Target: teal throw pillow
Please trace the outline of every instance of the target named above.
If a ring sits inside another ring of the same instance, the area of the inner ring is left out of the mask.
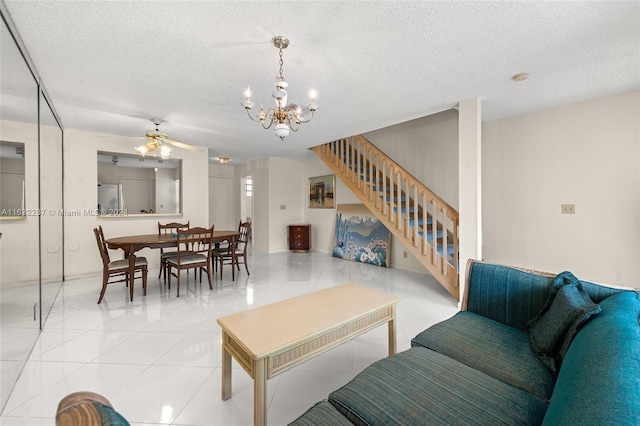
[[[103,404],[99,402],[94,402],[93,404],[101,419],[102,426],[130,426],[129,422],[120,414],[111,407],[107,405]]]
[[[591,300],[576,277],[569,272],[563,272],[555,278],[551,286],[549,296],[545,305],[539,314],[527,324],[527,328],[530,332],[530,342],[533,349],[542,361],[553,374],[557,376],[562,362],[572,340],[583,325],[594,315],[601,311],[600,306]]]

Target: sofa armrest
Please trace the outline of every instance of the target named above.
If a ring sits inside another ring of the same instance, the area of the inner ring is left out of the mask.
[[[556,275],[549,273],[487,263],[471,259],[467,265],[466,282],[462,305],[462,309],[472,312],[513,327],[524,330],[527,323],[538,314],[546,302],[550,284]]]

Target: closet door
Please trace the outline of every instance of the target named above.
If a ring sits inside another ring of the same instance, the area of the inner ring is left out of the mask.
[[[40,325],[43,329],[63,281],[64,266],[63,243],[63,221],[67,220],[70,226],[77,226],[78,216],[67,216],[62,215],[63,207],[63,134],[46,98],[41,93],[40,98],[40,159],[40,200],[41,208],[48,212],[40,217],[40,228],[41,240],[40,245],[41,267]]]
[[[17,186],[8,191],[16,194],[17,205],[7,206],[0,211],[0,360],[2,367],[0,386],[0,409],[4,408],[5,404],[39,334],[39,219],[39,192],[38,101],[38,85],[4,21],[0,20],[0,115],[1,140],[0,147],[0,175],[5,175],[1,171],[17,170],[17,163],[21,163],[21,167],[24,174],[24,187],[20,178],[14,181]],[[3,181],[2,186],[11,184]]]
[[[238,219],[234,217],[233,178],[219,177],[209,177],[209,226],[213,224],[216,230],[235,230],[238,226]]]

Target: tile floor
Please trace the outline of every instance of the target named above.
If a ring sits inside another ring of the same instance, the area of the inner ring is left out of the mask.
[[[70,280],[65,283],[0,418],[3,426],[33,426],[53,424],[57,405],[62,397],[74,391],[89,390],[102,394],[134,425],[252,425],[253,391],[251,379],[234,360],[233,397],[225,402],[220,399],[221,332],[215,320],[221,316],[324,288],[352,281],[385,291],[402,298],[397,307],[398,351],[410,348],[410,338],[432,324],[449,317],[457,311],[457,303],[430,275],[383,268],[340,260],[321,253],[294,254],[287,252],[272,254],[253,251],[249,259],[251,277],[242,269],[236,282],[232,282],[227,266],[223,281],[216,277],[212,291],[206,283],[196,284],[191,275],[188,287],[182,285],[180,298],[175,297],[175,287],[168,291],[150,270],[147,296],[143,296],[138,281],[133,302],[129,302],[123,284],[110,285],[101,306],[96,304],[101,278]],[[313,404],[347,382],[368,365],[387,355],[386,327],[382,326],[268,381],[268,421],[270,425],[286,425]]]

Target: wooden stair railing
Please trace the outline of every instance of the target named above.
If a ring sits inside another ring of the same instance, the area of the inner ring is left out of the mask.
[[[357,135],[311,148],[392,233],[444,287],[453,296],[459,301],[459,283],[458,212],[361,135]]]

